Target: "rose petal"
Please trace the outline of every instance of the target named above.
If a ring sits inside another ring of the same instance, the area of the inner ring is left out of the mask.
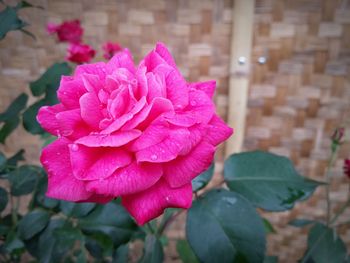
[[[155,185],[145,191],[138,193],[130,195],[126,195],[122,197],[122,203],[123,205],[135,219],[138,224],[142,225],[151,220],[157,217],[163,213],[164,209],[170,207],[179,208],[183,208],[187,209],[191,206],[192,202],[192,188],[191,183],[179,188],[172,188],[163,180],[159,180]]]
[[[189,92],[189,98],[190,102],[183,113],[184,115],[189,114],[197,120],[197,123],[208,123],[212,117],[215,111],[215,106],[211,99],[202,91],[198,90],[193,90]]]
[[[59,88],[57,92],[57,96],[60,102],[68,109],[75,109],[80,107],[79,103],[79,99],[83,94],[87,92],[86,88],[84,86],[83,82],[81,78],[75,78],[73,79],[72,77],[62,76]]]
[[[73,173],[76,178],[80,180],[94,180],[108,177],[115,171],[119,168],[123,167],[131,163],[132,159],[131,155],[126,151],[121,149],[109,148],[90,148],[83,145],[77,144],[70,144],[69,147],[70,153],[70,157]]]
[[[169,129],[167,137],[160,142],[154,145],[148,147],[136,152],[136,158],[138,162],[144,162],[142,161],[157,163],[161,163],[170,161],[176,158],[184,147],[184,146],[189,138],[190,132],[186,129]]]
[[[83,137],[79,138],[75,143],[81,144],[90,147],[119,147],[124,145],[135,139],[140,136],[142,132],[138,130],[131,130],[127,131],[123,131],[115,132],[115,133],[111,135],[103,134],[93,134]]]
[[[84,85],[85,89],[90,93],[98,95],[99,93],[99,91],[103,85],[102,86],[102,82],[98,76],[96,75],[84,73],[82,74],[82,78]]]
[[[233,129],[226,125],[226,123],[219,117],[215,114],[214,115],[210,121],[208,127],[206,138],[211,144],[215,146],[221,143],[230,137],[233,133]]]
[[[165,119],[170,123],[177,126],[185,127],[189,127],[195,125],[197,122],[197,120],[194,115],[190,113],[192,112],[177,112],[173,114],[167,114],[165,115]]]
[[[215,80],[211,80],[209,81],[201,82],[191,83],[189,84],[189,88],[193,88],[197,90],[200,90],[204,92],[208,95],[209,98],[213,98],[216,86],[216,82]]]
[[[74,77],[77,77],[83,75],[84,73],[89,74],[97,75],[102,80],[104,80],[106,76],[106,63],[102,62],[99,62],[95,63],[78,65],[75,70],[74,75]]]
[[[132,105],[129,104],[133,104],[135,103],[130,96],[129,90],[128,87],[124,86],[118,93],[114,99],[110,100],[109,101],[107,108],[108,111],[111,115],[115,119],[119,117],[125,113],[127,113],[128,108]]]
[[[92,202],[101,204],[105,204],[113,200],[115,198],[112,196],[107,196],[96,194],[91,194],[91,196],[87,199],[83,201],[79,201],[82,202]]]
[[[111,74],[115,69],[120,68],[125,68],[129,70],[130,72],[134,74],[136,70],[134,64],[131,53],[130,53],[128,49],[124,49],[123,51],[116,53],[113,57],[107,64],[106,69],[108,74]]]
[[[137,69],[136,73],[137,87],[137,88],[134,93],[136,98],[146,97],[149,91],[146,74],[147,73],[147,69],[143,62],[141,62]]]
[[[215,147],[207,142],[203,141],[197,145],[188,155],[179,157],[172,161],[164,164],[164,177],[171,187],[179,187],[187,184],[202,172],[208,169],[213,160],[215,151]]]
[[[81,116],[84,121],[94,129],[98,129],[99,127],[99,123],[104,117],[100,109],[101,105],[96,95],[91,93],[86,93],[81,97],[79,101],[81,110]]]
[[[155,164],[145,164],[147,163],[139,164],[133,162],[129,166],[116,170],[112,175],[108,177],[103,180],[99,180],[91,181],[87,183],[87,189],[92,192],[99,194],[105,195],[118,196],[136,193],[147,189],[153,185],[159,180],[163,173],[161,165]]]
[[[135,81],[135,73],[130,72],[127,68],[114,68],[111,76],[121,85],[122,84],[130,84]]]
[[[164,113],[173,111],[173,106],[169,100],[164,98],[155,98],[151,103],[151,104],[145,107],[129,121],[128,121],[122,129],[127,130],[137,128],[141,130],[147,127],[154,120]]]
[[[190,133],[189,137],[184,146],[179,154],[180,155],[188,155],[197,144],[201,142],[204,137],[206,138],[207,132],[207,126],[202,124],[197,124],[188,128],[188,130]]]
[[[80,109],[73,109],[75,110],[71,110],[60,112],[56,115],[56,118],[58,122],[61,135],[63,136],[67,136],[71,139],[73,140],[87,135],[91,132],[91,128],[82,120],[81,116]]]
[[[166,121],[162,120],[160,120],[153,123],[143,132],[141,136],[132,143],[129,147],[130,150],[135,151],[139,151],[146,148],[159,143],[163,141],[165,138],[169,136],[169,125]]]
[[[61,103],[53,106],[44,106],[40,108],[37,117],[37,121],[39,122],[43,129],[44,129],[48,132],[53,135],[58,136],[59,128],[59,124],[56,118],[56,114],[66,109],[64,107]]]
[[[133,114],[129,113],[128,113],[126,114],[125,114],[119,118],[118,118],[110,123],[110,121],[106,119],[100,122],[99,127],[102,129],[101,134],[110,134],[120,129],[125,123],[133,118]]]
[[[155,52],[161,57],[171,66],[175,68],[177,68],[176,64],[171,54],[167,48],[163,43],[159,42],[156,45]]]
[[[64,200],[77,202],[78,201],[84,201],[90,198],[91,194],[85,190],[84,182],[78,180],[73,176],[72,171],[71,165],[69,157],[69,150],[68,145],[70,141],[64,138],[62,138],[55,141],[43,149],[42,154],[40,159],[45,169],[48,173],[48,189],[46,195],[51,198],[61,199]]]
[[[141,62],[142,65],[143,63],[146,67],[148,72],[152,72],[154,69],[160,65],[171,66],[154,50],[150,51]]]
[[[134,117],[134,115],[138,113],[145,107],[146,103],[146,99],[147,98],[143,97],[137,102],[136,102],[132,109],[131,108],[130,112],[123,115],[115,120],[110,120],[106,119],[100,122],[99,128],[103,129],[100,134],[110,134],[118,130],[125,124]]]
[[[158,75],[153,74],[152,72],[148,72],[146,75],[147,79],[147,85],[152,88],[148,90],[148,94],[147,97],[148,101],[152,101],[154,99],[158,97],[161,97],[166,98],[166,91],[165,80],[163,79]]]
[[[153,70],[154,74],[160,76],[158,77],[165,80],[167,97],[173,104],[176,109],[183,109],[188,105],[189,101],[188,87],[186,82],[177,69],[173,68],[166,64],[162,64],[158,66]]]

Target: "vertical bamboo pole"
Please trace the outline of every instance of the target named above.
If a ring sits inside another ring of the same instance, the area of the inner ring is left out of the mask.
[[[245,126],[249,80],[250,65],[253,31],[254,10],[255,0],[234,0],[233,17],[233,22],[231,44],[230,74],[229,87],[228,123],[232,127],[234,127],[235,133],[227,142],[226,147],[226,156],[233,153],[240,151],[243,145]]]

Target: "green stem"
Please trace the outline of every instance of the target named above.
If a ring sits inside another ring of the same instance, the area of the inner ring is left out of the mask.
[[[342,214],[350,204],[350,198],[340,209],[334,217],[330,220],[330,224],[334,224],[336,222],[340,215],[342,215]]]
[[[319,237],[313,245],[307,252],[305,256],[302,260],[301,263],[306,263],[309,258],[311,255],[313,251],[317,246],[320,241],[321,241],[324,236],[326,232],[327,231],[323,231]]]
[[[344,221],[346,222],[342,222],[334,225],[333,227],[336,228],[341,227],[345,225],[349,225],[350,223],[350,221]]]
[[[18,210],[19,202],[19,198],[18,196],[16,201],[15,203],[14,198],[11,194],[10,198],[11,208],[11,215],[13,226],[16,227],[18,220]]]
[[[328,165],[326,173],[326,184],[327,182],[326,189],[326,220],[327,226],[329,226],[331,217],[331,202],[330,197],[331,177],[331,173],[332,167],[333,167],[336,160],[338,150],[339,146],[338,144],[335,144],[333,148],[332,146],[332,152]]]
[[[158,237],[160,237],[168,226],[182,213],[186,210],[184,209],[181,210],[175,213],[166,220],[159,228],[157,234]]]
[[[151,234],[155,234],[155,231],[150,223],[147,223],[146,225],[149,230],[151,233]]]

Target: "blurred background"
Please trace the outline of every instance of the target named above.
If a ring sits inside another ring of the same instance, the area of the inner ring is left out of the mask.
[[[28,83],[38,78],[45,69],[53,63],[65,59],[67,43],[57,43],[54,37],[47,36],[46,27],[48,22],[60,23],[65,20],[80,19],[84,30],[84,41],[98,51],[95,61],[103,60],[101,46],[107,41],[117,42],[131,50],[136,63],[160,41],[169,47],[182,73],[188,81],[217,80],[215,99],[218,113],[234,128],[236,133],[226,147],[221,145],[216,156],[216,174],[213,184],[220,181],[223,160],[225,155],[235,151],[259,149],[290,157],[302,175],[319,180],[323,179],[330,152],[330,137],[337,126],[347,127],[346,141],[340,151],[334,172],[331,197],[335,211],[347,198],[349,179],[344,176],[342,168],[344,159],[350,157],[349,131],[350,121],[350,0],[258,0],[254,1],[234,0],[66,0],[29,0],[31,4],[40,5],[45,9],[28,8],[20,11],[20,16],[31,24],[26,28],[36,36],[36,40],[18,31],[11,31],[0,44],[0,113],[19,93],[29,91]],[[289,212],[263,215],[275,226],[276,233],[268,236],[268,251],[277,253],[281,262],[294,262],[301,257],[306,245],[306,231],[286,225],[290,220],[296,218],[322,218],[325,210],[324,189],[320,188],[312,198]],[[0,149],[11,155],[21,148],[26,148],[26,159],[30,162],[38,163],[41,143],[38,138],[18,129]],[[167,232],[170,239],[184,236],[183,217]],[[174,244],[170,242],[166,254],[168,263],[177,261]],[[350,229],[342,226],[338,231],[350,248]],[[342,216],[350,219],[349,211]],[[245,8],[252,8],[250,16]],[[16,1],[4,1],[10,4]]]

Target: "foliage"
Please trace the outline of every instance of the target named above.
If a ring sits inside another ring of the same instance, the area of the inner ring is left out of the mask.
[[[21,256],[27,251],[41,262],[60,262],[70,259],[75,261],[74,247],[80,253],[77,258],[81,260],[87,257],[87,253],[100,259],[118,257],[125,257],[125,244],[134,239],[145,236],[143,230],[135,224],[124,208],[115,201],[105,205],[98,205],[91,203],[73,203],[53,200],[45,197],[47,177],[44,171],[38,166],[21,165],[17,167],[7,165],[12,159],[4,157],[3,165],[1,170],[2,180],[7,180],[10,185],[10,193],[0,187],[0,203],[2,210],[10,199],[13,206],[10,214],[2,215],[0,220],[0,236],[5,242],[0,245],[1,256],[5,261],[12,262],[20,261]],[[27,214],[21,215],[18,210],[18,204],[22,196],[32,193],[32,197]],[[120,246],[124,246],[124,250],[118,250]]]
[[[251,152],[235,154],[225,161],[224,175],[230,189],[242,194],[252,202],[256,206],[269,211],[284,211],[292,208],[296,202],[307,199],[313,192],[320,183],[300,176],[289,159],[266,152],[257,151]]]
[[[27,104],[28,96],[23,93],[17,97],[9,106],[6,110],[6,111],[0,114],[0,122],[1,126],[0,131],[0,143],[4,143],[6,139],[17,127],[20,122],[20,118],[19,116],[21,112],[26,106],[26,102]]]
[[[6,6],[4,10],[0,12],[0,40],[4,38],[9,31],[18,30],[19,30],[28,35],[34,38],[36,37],[33,34],[23,28],[29,25],[28,23],[19,18],[18,13],[19,10],[25,8],[30,7],[43,8],[39,6],[35,6],[26,1],[20,1],[17,5],[13,7],[11,6]],[[2,0],[0,3],[3,3]]]
[[[38,100],[33,104],[27,108],[23,115],[23,125],[25,129],[29,132],[33,134],[44,134],[45,132],[37,122],[36,118],[39,108],[45,105],[52,105],[57,103],[57,97],[56,92],[60,83],[60,79],[62,75],[69,75],[72,69],[70,67],[67,63],[63,62],[64,63],[56,63],[47,69],[40,78],[35,81],[30,83],[30,89],[33,96],[38,97]]]

